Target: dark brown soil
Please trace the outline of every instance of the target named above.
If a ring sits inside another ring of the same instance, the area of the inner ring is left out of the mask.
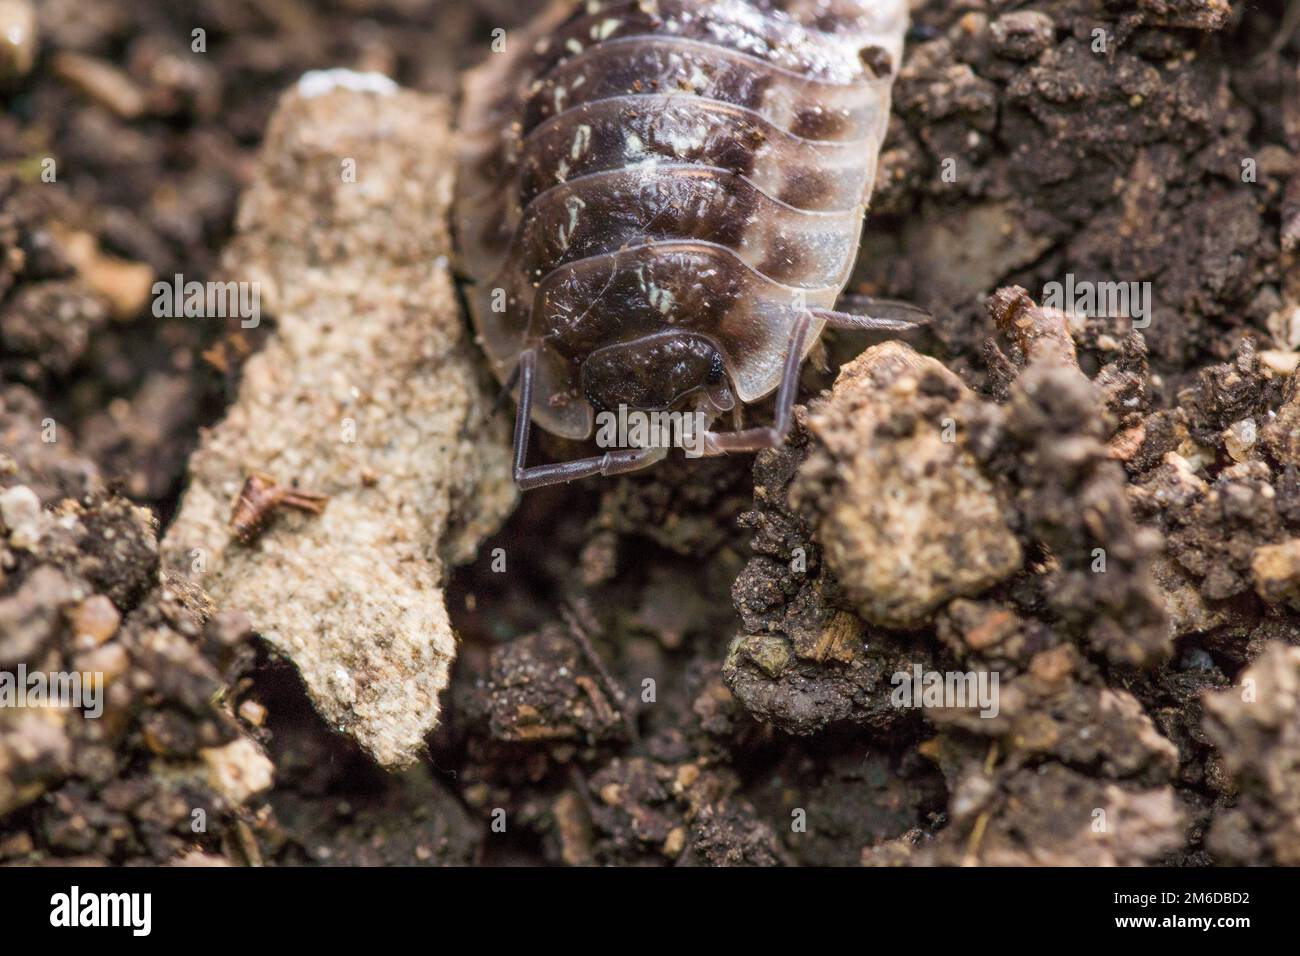
[[[927,3],[915,17],[855,284],[857,290],[921,303],[937,318],[914,344],[957,376],[922,375],[913,398],[863,412],[881,449],[912,440],[947,415],[961,422],[958,446],[989,485],[1024,565],[977,595],[938,598],[915,627],[871,620],[852,572],[832,572],[819,526],[848,492],[835,481],[835,437],[867,426],[818,393],[874,339],[841,333],[806,371],[800,422],[786,449],[749,459],[667,462],[649,475],[535,491],[451,583],[451,615],[463,643],[427,760],[401,775],[386,775],[315,715],[295,675],[228,609],[171,582],[155,585],[158,529],[173,513],[200,429],[219,419],[238,385],[240,363],[271,330],[153,317],[140,276],[212,277],[268,116],[281,90],[310,68],[377,69],[414,88],[454,93],[458,71],[479,58],[492,28],[517,24],[530,5],[422,0],[41,0],[39,55],[28,73],[10,76],[0,47],[0,490],[26,485],[63,523],[35,549],[0,546],[0,670],[22,661],[84,662],[69,616],[99,612],[105,595],[122,618],[109,631],[123,670],[109,731],[0,724],[0,862],[172,862],[545,864],[1300,863],[1300,715],[1274,698],[1252,711],[1233,685],[1292,688],[1300,665],[1276,646],[1300,644],[1300,396],[1286,358],[1300,342],[1300,39],[1283,2],[1160,2]],[[1078,360],[1040,354],[1007,312],[1050,324],[1031,303],[991,294],[1017,284],[1035,299],[1070,272],[1079,280],[1152,283],[1150,326],[1097,317],[1072,330]],[[993,720],[890,706],[890,675],[913,666],[1002,673],[1003,715]],[[245,736],[265,746],[277,773],[270,792],[245,805],[174,769]],[[1123,839],[1097,840],[1097,809]],[[492,570],[493,548],[509,553],[508,575]],[[191,826],[196,806],[213,808],[203,832]],[[191,53],[191,30],[202,27],[207,52]],[[42,182],[43,159],[56,160],[57,182]]]

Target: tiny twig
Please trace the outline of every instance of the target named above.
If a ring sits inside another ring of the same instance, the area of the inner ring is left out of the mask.
[[[588,632],[600,630],[585,602],[577,601],[562,607],[561,614],[574,639],[595,670],[605,688],[614,700],[621,714],[630,738],[634,744],[640,744],[640,736],[626,695],[614,680],[603,659],[596,651]]]

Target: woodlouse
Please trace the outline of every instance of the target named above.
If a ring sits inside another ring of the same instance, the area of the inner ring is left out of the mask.
[[[756,450],[781,444],[789,425],[800,364],[826,326],[903,330],[918,320],[904,315],[858,316],[834,310],[852,268],[889,111],[889,94],[907,20],[905,0],[594,0],[555,4],[467,78],[460,125],[464,140],[457,187],[456,226],[473,320],[498,379],[516,394],[515,477],[522,488],[638,469],[664,457],[665,447],[620,448],[577,461],[525,467],[530,421],[569,439],[589,438],[597,411],[691,409],[713,419],[777,391],[773,425],[704,435],[703,454]]]

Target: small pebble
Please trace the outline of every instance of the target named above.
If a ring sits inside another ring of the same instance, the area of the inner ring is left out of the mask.
[[[74,667],[78,672],[101,675],[105,688],[127,673],[130,663],[130,657],[120,643],[113,642],[78,655],[74,660]]]
[[[34,9],[29,0],[0,0],[0,85],[20,80],[30,72],[35,62],[39,44],[38,25]]]
[[[58,235],[63,252],[68,261],[80,274],[88,286],[104,297],[114,318],[123,321],[135,318],[149,300],[154,282],[154,270],[149,265],[125,260],[103,253],[94,235],[83,231],[66,231]]]
[[[1051,45],[1055,37],[1055,27],[1052,19],[1043,12],[1023,10],[1006,13],[993,22],[990,29],[995,52],[1004,58],[1016,60],[1028,60],[1036,58]]]
[[[267,712],[265,707],[253,700],[249,699],[244,701],[239,705],[238,712],[241,718],[254,727],[260,727],[264,723]]]
[[[39,539],[39,525],[41,513],[41,501],[29,487],[19,485],[0,492],[0,524],[8,530],[11,546],[27,549]]]
[[[1226,450],[1235,462],[1242,462],[1248,459],[1257,439],[1257,428],[1254,420],[1249,418],[1236,422],[1223,432],[1223,436]]]
[[[1286,376],[1293,375],[1300,364],[1300,352],[1272,350],[1266,350],[1259,353],[1260,363],[1277,375]]]
[[[103,595],[95,595],[78,604],[69,615],[75,638],[79,645],[93,647],[103,644],[115,633],[122,617],[111,600]]]

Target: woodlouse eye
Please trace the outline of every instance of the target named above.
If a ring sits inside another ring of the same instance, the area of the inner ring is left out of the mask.
[[[706,381],[708,385],[716,385],[723,381],[725,370],[724,362],[721,353],[714,350],[708,374]]]
[[[878,46],[867,46],[858,51],[861,62],[871,70],[877,78],[888,76],[892,71],[892,59],[888,51]]]

